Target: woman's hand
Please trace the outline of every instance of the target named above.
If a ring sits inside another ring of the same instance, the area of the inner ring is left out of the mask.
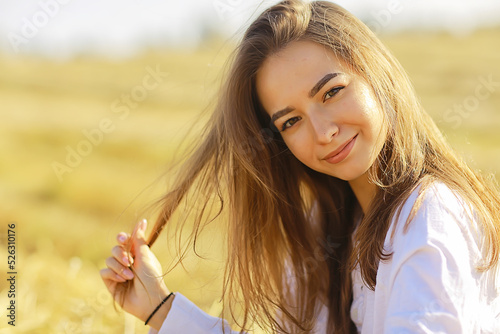
[[[137,224],[131,236],[123,232],[119,233],[117,237],[118,243],[112,250],[112,256],[106,259],[107,268],[100,270],[101,276],[107,288],[124,310],[142,320],[145,321],[157,306],[170,292],[164,283],[162,268],[160,263],[147,244],[145,238],[145,233],[147,225],[146,219]],[[175,296],[172,296],[155,314],[150,321],[148,325],[156,329],[160,328],[171,306]],[[126,246],[130,243],[132,245],[129,254]],[[131,271],[132,267],[136,274]]]

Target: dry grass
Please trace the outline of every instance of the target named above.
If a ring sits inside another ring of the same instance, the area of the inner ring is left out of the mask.
[[[165,190],[166,180],[158,178],[171,164],[178,146],[190,127],[200,118],[199,113],[212,99],[216,92],[219,73],[228,51],[216,43],[203,46],[195,53],[167,50],[150,52],[137,58],[121,62],[84,58],[62,63],[36,58],[0,58],[1,141],[0,146],[0,213],[3,222],[0,231],[5,234],[7,222],[16,222],[18,233],[18,314],[16,331],[7,328],[4,312],[0,318],[0,333],[146,333],[142,324],[115,311],[97,273],[114,242],[114,235],[121,230],[129,231],[139,218],[151,215],[144,207]],[[500,86],[455,127],[445,120],[446,111],[455,104],[463,104],[479,84],[478,77],[492,76],[495,82],[500,82],[500,47],[495,43],[500,37],[499,29],[483,31],[461,39],[439,34],[409,34],[386,37],[386,42],[407,69],[425,106],[453,144],[475,167],[496,173],[500,168],[500,136],[497,129],[500,123]],[[218,314],[217,300],[220,293],[220,273],[221,233],[215,224],[207,233],[202,249],[212,261],[200,261],[191,256],[186,262],[187,274],[180,267],[167,275],[166,282],[172,290],[180,291],[212,314]],[[73,171],[65,174],[61,183],[51,167],[54,160],[64,164],[67,146],[74,148],[85,138],[81,131],[95,129],[104,118],[109,118],[115,129],[104,136],[101,144],[93,146],[91,151]],[[169,74],[156,89],[149,91],[148,97],[122,119],[112,111],[112,102],[142,83],[147,67],[157,67]],[[173,248],[162,241],[155,247],[166,265],[171,259],[168,250]],[[3,244],[0,248],[0,272],[6,273],[6,248]],[[0,306],[8,305],[2,278]]]

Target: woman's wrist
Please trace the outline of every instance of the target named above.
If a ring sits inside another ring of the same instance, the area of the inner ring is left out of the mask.
[[[148,325],[153,328],[159,331],[164,322],[172,306],[173,301],[175,297],[175,294],[172,294],[165,302],[165,303],[158,308],[155,313],[154,311],[156,308],[151,310],[148,316],[152,314],[152,315],[147,324]],[[170,294],[165,294],[165,299],[168,295]]]

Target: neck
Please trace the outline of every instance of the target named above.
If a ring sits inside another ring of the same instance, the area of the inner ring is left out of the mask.
[[[355,195],[360,205],[364,215],[365,215],[369,209],[371,203],[376,194],[377,187],[373,183],[369,182],[368,177],[368,172],[354,180],[349,181],[349,184]]]

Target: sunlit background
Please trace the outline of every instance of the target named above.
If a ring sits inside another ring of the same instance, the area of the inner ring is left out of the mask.
[[[168,189],[169,178],[175,177],[174,161],[181,158],[188,142],[196,141],[196,133],[214,102],[226,59],[251,19],[275,1],[244,0],[111,0],[107,1],[57,0],[20,1],[0,0],[0,236],[0,333],[147,333],[147,328],[140,322],[115,310],[98,273],[115,242],[117,231],[131,231],[136,221],[145,217],[154,222],[154,213],[147,206]],[[500,2],[493,0],[420,0],[343,0],[337,2],[361,18],[390,48],[408,71],[423,104],[455,148],[477,169],[492,173],[500,171]],[[224,255],[222,230],[216,221],[204,234],[201,249],[206,261],[189,255],[184,268],[178,267],[164,278],[171,290],[182,292],[210,314],[220,316],[221,267]],[[16,327],[9,326],[6,309],[9,304],[7,281],[7,225],[15,223],[17,252]],[[174,257],[171,245],[163,235],[154,247],[166,268]]]

